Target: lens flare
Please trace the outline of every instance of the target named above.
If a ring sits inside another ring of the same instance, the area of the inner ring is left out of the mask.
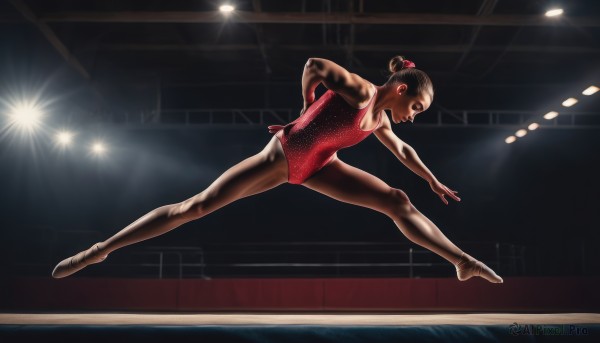
[[[36,105],[32,103],[23,103],[15,105],[11,109],[9,116],[10,125],[14,125],[20,129],[31,132],[37,128],[41,122],[43,114],[42,110]]]

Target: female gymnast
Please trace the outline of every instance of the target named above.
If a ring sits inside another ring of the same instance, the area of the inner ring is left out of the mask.
[[[357,144],[372,133],[407,167],[427,181],[432,189],[444,203],[448,205],[448,198],[461,201],[456,192],[442,184],[422,162],[413,148],[398,138],[391,129],[391,123],[412,122],[418,114],[428,109],[433,99],[433,88],[430,78],[410,61],[398,56],[389,61],[390,77],[384,85],[377,86],[327,59],[310,58],[305,65],[302,77],[304,105],[298,118],[285,126],[275,125],[269,127],[269,132],[275,134],[261,152],[242,161],[227,170],[206,189],[187,200],[154,209],[106,240],[60,262],[51,273],[53,277],[60,278],[68,276],[91,264],[102,262],[111,252],[128,245],[161,235],[186,223],[200,218],[239,199],[266,191],[286,182],[302,185],[340,201],[369,208],[387,215],[407,238],[439,255],[455,266],[458,280],[464,281],[476,275],[494,283],[503,283],[502,278],[486,265],[464,252],[449,240],[436,225],[414,207],[405,193],[399,189],[393,188],[375,176],[345,163],[337,157],[337,150]],[[314,91],[321,83],[329,90],[316,101]],[[391,112],[391,122],[385,111]]]

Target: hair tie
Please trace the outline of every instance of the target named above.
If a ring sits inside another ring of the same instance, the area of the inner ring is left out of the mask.
[[[403,63],[403,69],[406,68],[416,68],[415,64],[412,61],[408,60],[404,60],[402,61]]]

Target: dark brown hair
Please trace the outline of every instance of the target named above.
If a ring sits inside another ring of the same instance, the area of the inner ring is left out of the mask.
[[[402,56],[394,56],[389,62],[389,70],[391,73],[387,83],[404,83],[408,86],[407,95],[412,96],[416,96],[425,92],[430,95],[432,101],[433,100],[434,92],[432,81],[426,73],[413,67],[405,67],[405,58]]]

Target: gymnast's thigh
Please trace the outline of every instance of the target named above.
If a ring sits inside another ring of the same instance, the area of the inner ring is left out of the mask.
[[[402,191],[391,187],[379,178],[369,173],[347,164],[337,157],[327,165],[308,179],[302,185],[337,200],[348,203],[372,209],[387,214],[397,199],[400,193],[405,196]]]

